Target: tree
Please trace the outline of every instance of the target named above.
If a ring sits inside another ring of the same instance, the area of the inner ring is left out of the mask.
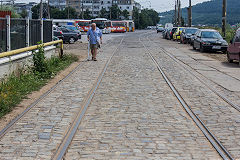
[[[125,18],[123,19],[127,19],[128,21],[129,17],[129,12],[125,9],[124,11],[123,9],[122,16]]]
[[[100,11],[100,17],[103,18],[108,18],[109,17],[109,13],[107,12],[105,8],[102,8]]]
[[[159,23],[160,19],[160,17],[159,17],[157,12],[155,10],[151,9],[147,9],[141,10],[141,13],[139,13],[139,9],[135,8],[134,7],[133,13],[133,17],[135,24],[136,28],[138,29],[142,29],[147,27],[148,26],[155,26]]]
[[[26,9],[23,9],[21,13],[20,14],[22,18],[26,18],[28,15],[28,13]]]
[[[92,17],[90,14],[89,8],[88,10],[87,8],[85,12],[84,13],[84,17],[83,15],[84,19],[91,19]]]
[[[119,19],[120,14],[121,16],[121,11],[118,6],[119,5],[114,4],[116,5],[112,5],[114,6],[110,7],[110,11],[111,17],[110,15],[111,19]]]
[[[11,6],[6,5],[3,5],[0,7],[0,11],[11,11],[11,17],[14,18],[20,18],[21,16],[20,15],[16,13],[15,9]]]

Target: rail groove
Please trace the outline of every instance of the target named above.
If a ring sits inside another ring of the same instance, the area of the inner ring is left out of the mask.
[[[160,47],[160,48],[163,52],[177,63],[180,65],[193,76],[196,78],[203,84],[213,92],[219,97],[235,109],[240,112],[240,106],[238,106],[238,105],[234,103],[225,96],[217,91],[205,82],[199,78],[199,77],[195,75],[187,68],[182,64],[180,63],[184,63],[183,62],[174,57],[174,56],[164,49],[165,48]],[[148,40],[152,42],[154,41],[151,40],[147,37]],[[204,77],[208,79],[208,78],[204,76]],[[184,64],[186,65],[185,62]],[[191,68],[190,65],[189,67]]]
[[[86,111],[88,107],[91,102],[92,98],[93,98],[96,91],[100,84],[105,73],[110,62],[112,58],[115,54],[122,43],[124,38],[125,37],[123,37],[117,48],[116,48],[111,56],[108,60],[98,78],[96,82],[93,86],[91,90],[85,99],[81,108],[76,117],[74,121],[64,138],[62,142],[55,153],[52,159],[55,160],[62,160],[72,140],[73,139],[76,132]]]
[[[165,73],[161,67],[151,53],[151,52],[141,40],[139,36],[139,40],[142,44],[150,57],[160,72],[166,82],[173,92],[176,97],[183,107],[184,109],[192,119],[205,136],[215,149],[224,160],[229,160],[227,159],[233,160],[233,158],[229,152],[227,150],[215,136],[211,132],[198,116],[192,111],[191,107],[187,104],[183,98],[179,93],[175,87]]]
[[[51,88],[37,99],[28,107],[15,118],[6,125],[0,132],[0,139],[8,132],[13,125],[17,122],[29,111],[34,107],[42,100],[46,97],[61,84],[67,79],[81,67],[84,63],[81,63],[85,61],[83,61],[82,60],[80,64],[79,64],[69,73],[62,79],[59,81]],[[106,44],[103,48],[104,48],[110,44],[112,42],[110,42]]]

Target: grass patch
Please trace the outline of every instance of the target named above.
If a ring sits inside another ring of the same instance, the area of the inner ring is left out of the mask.
[[[61,58],[57,57],[53,57],[47,60],[44,60],[44,64],[47,69],[42,72],[37,71],[34,67],[34,66],[24,70],[20,70],[18,75],[13,74],[11,75],[0,83],[0,118],[9,112],[18,104],[22,101],[22,99],[26,98],[29,93],[39,90],[41,87],[47,83],[49,79],[53,78],[58,72],[64,69],[70,65],[72,63],[78,60],[79,59],[75,56],[71,55],[65,55]]]

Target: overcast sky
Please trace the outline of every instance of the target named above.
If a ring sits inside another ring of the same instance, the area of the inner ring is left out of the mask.
[[[151,7],[157,11],[159,12],[168,11],[174,9],[175,4],[175,0],[134,0],[141,3],[140,4],[144,6],[145,7],[149,8],[151,3]],[[192,0],[192,5],[203,2],[207,1],[211,1],[209,0]],[[185,7],[189,5],[189,0],[181,0],[182,6]]]
[[[151,9],[152,8],[159,12],[168,11],[174,9],[175,1],[176,0],[134,0],[141,3],[140,4],[146,8],[150,8],[150,4],[151,5]],[[208,0],[192,0],[192,3],[193,5],[199,3],[206,1],[210,1]],[[181,0],[182,4],[183,8],[184,7],[188,6],[189,0]],[[27,2],[31,1],[40,2],[40,0],[16,0],[16,2]],[[46,0],[42,0],[44,1]]]

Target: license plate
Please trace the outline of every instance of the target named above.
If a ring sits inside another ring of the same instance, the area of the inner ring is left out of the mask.
[[[213,46],[212,49],[221,49],[221,46]]]

